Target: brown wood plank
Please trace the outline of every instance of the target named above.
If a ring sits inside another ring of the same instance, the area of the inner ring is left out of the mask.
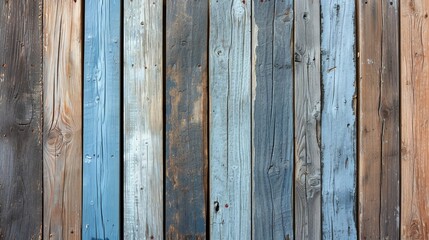
[[[401,235],[402,239],[429,239],[429,143],[428,139],[429,127],[429,110],[428,106],[429,100],[429,83],[428,79],[429,75],[429,30],[429,0],[415,0],[411,1],[401,1],[401,10],[400,15],[401,19],[401,45],[400,49],[401,53],[401,139],[402,143],[401,172],[401,192],[402,196],[401,205]]]
[[[43,30],[44,40],[43,62],[44,88],[44,127],[43,131],[44,167],[44,229],[43,233],[45,239],[81,239],[81,230],[82,148],[82,32],[82,0],[67,1],[63,0],[54,1],[50,0],[44,0],[43,18],[44,26]]]
[[[42,37],[41,0],[24,0],[20,1],[0,1],[0,8],[0,239],[42,239],[42,206],[43,202],[42,183],[43,164],[42,151]]]
[[[359,223],[359,236],[363,239],[399,239],[399,154],[400,150],[399,141],[399,72],[398,1],[361,0],[358,4],[359,22],[359,118]]]

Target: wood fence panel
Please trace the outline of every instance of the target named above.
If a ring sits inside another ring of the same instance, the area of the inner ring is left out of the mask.
[[[428,106],[429,98],[428,94],[429,90],[428,80],[429,72],[429,40],[429,20],[428,16],[429,12],[429,0],[416,0],[414,1],[402,1],[400,13],[401,27],[400,31],[401,41],[400,47],[401,57],[401,138],[402,145],[401,172],[402,199],[401,204],[401,237],[404,239],[428,239],[429,233],[429,213],[428,209],[429,201],[429,167],[427,163],[429,156],[428,138],[429,126],[429,110]]]
[[[210,0],[210,46],[209,50],[210,66],[209,76],[210,80],[210,159],[210,239],[251,239],[251,114],[251,37],[250,32],[251,2],[244,2],[240,0],[220,1]]]
[[[43,9],[43,21],[44,47],[43,51],[44,103],[43,147],[44,151],[44,209],[43,213],[44,223],[43,238],[62,239],[81,239],[82,163],[82,53],[82,0],[67,1],[63,0],[56,1],[44,0]]]
[[[163,12],[163,1],[159,0],[151,1],[137,1],[125,0],[124,5],[124,131],[124,235],[125,239],[163,239],[163,116]]]
[[[253,180],[252,206],[253,216],[253,227],[252,234],[254,239],[294,239],[293,222],[293,168],[294,164],[293,119],[293,42],[292,38],[293,32],[294,6],[292,0],[282,1],[267,1],[253,0],[252,49],[252,66],[253,70],[252,85],[253,143],[252,147],[253,155]]]
[[[84,100],[83,165],[82,233],[83,239],[119,239],[119,233],[120,197],[119,193],[120,175],[120,151],[119,146],[120,136],[120,70],[121,66],[120,57],[120,38],[121,10],[120,1],[116,0],[108,1],[85,1],[84,66]]]
[[[399,234],[399,147],[399,76],[398,1],[389,1],[363,0],[358,2],[359,28],[358,32],[359,38],[359,125],[358,133],[359,165],[359,237],[370,239],[399,239]]]
[[[347,0],[321,0],[321,48],[322,60],[321,69],[323,87],[322,98],[322,119],[321,123],[322,159],[322,233],[323,239],[357,239],[356,218],[357,214],[356,209],[356,120],[355,112],[356,102],[356,90],[355,86],[356,76],[355,45],[355,2]]]
[[[0,137],[0,239],[40,239],[42,235],[42,212],[43,198],[42,185],[43,177],[42,134],[42,20],[41,16],[42,10],[42,1],[27,1],[1,1],[0,6]]]
[[[207,71],[208,65],[207,61],[208,39],[208,1],[182,0],[184,1],[167,0],[166,19],[166,103],[166,152],[165,227],[166,239],[206,239],[206,224],[208,189],[208,106]]]
[[[295,235],[297,239],[321,239],[321,182],[320,169],[321,157],[320,153],[321,137],[320,129],[321,107],[320,52],[320,4],[319,0],[301,0],[295,2],[295,14],[296,18],[294,43],[295,55],[295,125],[295,143],[296,147],[295,166]]]

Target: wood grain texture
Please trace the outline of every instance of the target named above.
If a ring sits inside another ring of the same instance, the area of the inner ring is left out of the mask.
[[[357,214],[356,209],[356,118],[355,114],[356,94],[355,82],[356,78],[355,43],[355,2],[347,0],[321,0],[321,52],[322,56],[321,60],[323,92],[321,131],[322,153],[322,233],[323,239],[357,239],[356,219]]]
[[[294,13],[293,0],[281,1],[267,1],[253,0],[252,52],[252,80],[253,122],[252,126],[253,132],[253,166],[252,221],[253,227],[252,234],[254,239],[294,239],[293,228],[293,168],[294,164],[293,121],[293,45],[292,37]]]
[[[124,0],[124,135],[124,239],[163,239],[163,129],[163,62],[162,58],[163,50],[163,1],[159,0],[149,1],[140,1]]]
[[[387,1],[363,0],[358,2],[359,20],[359,128],[359,218],[359,237],[363,239],[399,239],[399,159],[400,155],[399,130],[399,72],[398,5],[399,1]]]
[[[428,83],[429,69],[428,60],[429,62],[429,30],[429,20],[428,16],[429,12],[429,0],[423,0],[405,1],[401,1],[400,15],[401,27],[400,31],[401,35],[401,42],[400,46],[401,58],[401,142],[402,140],[401,177],[401,235],[402,239],[429,239],[429,168],[428,164],[429,154],[429,143],[428,139],[429,125],[429,110],[428,106],[429,98],[429,87]]]
[[[42,144],[42,20],[41,16],[42,10],[42,1],[0,1],[0,8],[0,154],[0,239],[42,239],[42,211],[43,203],[42,182],[43,167]]]
[[[210,0],[210,40],[209,55],[210,69],[209,73],[210,85],[210,152],[210,239],[251,239],[251,93],[251,36],[250,32],[251,2],[244,2],[240,0],[220,1]]]
[[[207,76],[208,24],[208,1],[182,0],[184,1],[167,0],[166,9],[166,138],[166,160],[165,229],[166,239],[206,239],[206,218],[208,190],[208,132]]]
[[[119,0],[106,1],[100,0],[86,0],[85,5],[84,60],[84,101],[83,164],[83,188],[82,233],[83,239],[119,239],[120,234],[119,227],[120,197],[119,193],[120,175],[120,148],[119,144],[120,138],[120,43],[120,12],[121,8]]]
[[[82,0],[67,1],[63,0],[56,1],[44,0],[43,9],[43,21],[44,47],[43,51],[44,103],[43,147],[44,171],[44,179],[43,186],[44,190],[43,231],[44,238],[59,239],[81,239],[82,163],[82,42]]]
[[[321,239],[321,181],[320,170],[321,156],[320,152],[321,142],[320,128],[321,108],[320,50],[320,0],[303,0],[295,2],[295,13],[296,19],[294,40],[295,56],[295,76],[295,144],[296,148],[295,165],[295,233],[296,239]]]

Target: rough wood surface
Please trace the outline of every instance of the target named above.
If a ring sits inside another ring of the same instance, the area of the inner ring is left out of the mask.
[[[167,0],[166,19],[166,133],[166,160],[165,229],[166,239],[206,239],[206,218],[208,191],[208,135],[207,131],[208,123],[207,84],[208,14],[208,1],[182,0],[184,1]]]
[[[400,51],[401,55],[401,132],[402,147],[401,170],[402,175],[401,182],[401,194],[402,198],[401,203],[401,235],[402,239],[429,239],[429,168],[428,164],[429,154],[428,138],[429,126],[429,110],[428,106],[429,98],[429,87],[428,83],[429,69],[428,60],[429,62],[429,30],[429,20],[428,16],[429,12],[429,0],[415,0],[413,1],[402,1],[400,13],[401,27],[400,31],[401,41]]]
[[[301,0],[295,2],[295,33],[294,37],[295,59],[295,144],[296,148],[295,165],[295,233],[296,239],[321,239],[321,199],[320,152],[321,138],[320,134],[321,102],[320,56],[320,4],[319,0]]]
[[[400,150],[399,135],[399,64],[398,13],[398,1],[390,1],[362,0],[358,2],[359,20],[359,113],[359,192],[359,237],[363,239],[399,239],[399,154]]]
[[[272,1],[253,0],[252,52],[252,62],[253,74],[252,78],[253,124],[253,144],[252,148],[253,154],[253,191],[252,195],[253,227],[253,239],[294,239],[293,232],[293,169],[294,164],[293,119],[293,57],[292,53],[293,45],[292,37],[294,13],[292,0],[282,1],[278,0]]]
[[[119,146],[120,136],[120,70],[121,66],[120,57],[120,12],[121,8],[119,0],[106,1],[100,0],[86,1],[85,7],[84,60],[84,102],[83,163],[83,180],[82,233],[83,239],[119,239],[119,225],[120,203],[119,187],[120,181],[120,151]]]
[[[56,1],[44,0],[43,9],[43,31],[44,37],[43,60],[44,115],[43,136],[44,180],[43,184],[44,200],[43,220],[44,229],[43,234],[44,238],[61,239],[81,239],[81,224],[82,160],[82,25],[82,0],[67,1],[63,0]]]
[[[322,97],[323,101],[322,106],[321,136],[322,146],[322,233],[323,239],[357,239],[356,219],[357,214],[356,209],[356,120],[355,112],[356,94],[355,82],[356,78],[355,43],[355,2],[348,0],[321,0],[321,30],[322,78],[323,90]]]
[[[42,182],[43,165],[42,148],[42,22],[41,14],[42,10],[42,1],[22,0],[24,1],[0,1],[0,8],[0,153],[0,239],[42,239],[42,207],[43,203]]]
[[[251,50],[250,46],[251,38],[250,32],[251,2],[244,2],[240,0],[220,1],[210,0],[210,45],[209,52],[210,70],[209,74],[210,84],[210,158],[210,239],[251,239],[251,121]]]
[[[163,14],[163,1],[159,0],[151,1],[140,1],[124,0],[124,7],[124,134],[124,239],[163,239],[163,74],[163,62],[162,58],[163,50],[162,18]]]

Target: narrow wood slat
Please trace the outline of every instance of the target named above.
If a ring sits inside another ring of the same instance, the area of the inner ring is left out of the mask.
[[[220,1],[210,0],[210,46],[209,51],[210,71],[209,75],[210,81],[210,167],[210,239],[251,239],[251,114],[251,67],[250,63],[251,50],[250,46],[251,38],[250,32],[251,2],[244,2],[240,0]]]
[[[120,1],[86,0],[85,4],[84,81],[84,102],[83,165],[83,188],[82,233],[83,239],[119,239],[119,229],[120,197],[119,193],[120,173],[119,151],[120,105],[120,70],[121,66],[120,57]]]
[[[294,164],[293,119],[293,57],[292,53],[293,43],[292,39],[294,8],[292,0],[280,1],[267,1],[253,0],[252,47],[252,66],[253,70],[252,82],[253,144],[252,148],[253,154],[253,186],[252,195],[253,227],[252,231],[253,239],[294,239],[293,222],[293,168]]]
[[[322,233],[323,239],[357,239],[356,219],[357,215],[356,208],[356,119],[355,111],[356,103],[356,90],[355,86],[356,74],[355,47],[355,2],[348,0],[321,0],[321,52],[322,56],[321,69],[323,89],[322,96],[323,102],[321,127],[322,157],[322,213]]]
[[[295,144],[296,148],[295,165],[295,233],[296,239],[321,239],[321,181],[320,170],[321,156],[320,152],[321,138],[320,132],[321,98],[320,59],[320,0],[301,0],[295,2],[295,19],[296,19],[294,40],[295,58],[295,90]]]
[[[42,182],[43,167],[42,146],[42,24],[41,11],[42,1],[1,1],[0,6],[0,149],[0,239],[42,239],[42,207],[43,203]]]
[[[124,0],[124,7],[124,147],[124,239],[163,239],[163,73],[163,62],[162,58],[163,38],[162,10],[163,0],[145,1]]]
[[[166,102],[166,166],[165,233],[167,239],[206,239],[206,223],[208,180],[208,135],[207,130],[208,126],[207,119],[208,112],[207,97],[207,85],[208,13],[208,1],[182,0],[184,1],[167,0],[166,9]]]
[[[398,18],[398,1],[389,1],[363,0],[358,2],[359,20],[359,126],[359,138],[359,237],[370,239],[399,239],[399,146],[399,59]]]
[[[429,90],[428,80],[429,72],[429,40],[429,16],[429,0],[417,0],[413,1],[401,1],[400,15],[401,27],[400,31],[401,41],[400,47],[401,57],[401,138],[402,145],[401,172],[401,239],[428,239],[429,233],[429,213],[428,209],[429,201],[429,167],[427,163],[429,156],[428,138],[429,126],[429,110],[428,106],[429,98],[428,94]]]
[[[56,1],[44,0],[43,8],[44,40],[43,58],[44,94],[43,156],[44,160],[44,180],[43,184],[44,200],[43,220],[44,229],[43,234],[44,238],[61,239],[81,239],[82,163],[82,41],[82,0],[67,1],[63,0]]]

